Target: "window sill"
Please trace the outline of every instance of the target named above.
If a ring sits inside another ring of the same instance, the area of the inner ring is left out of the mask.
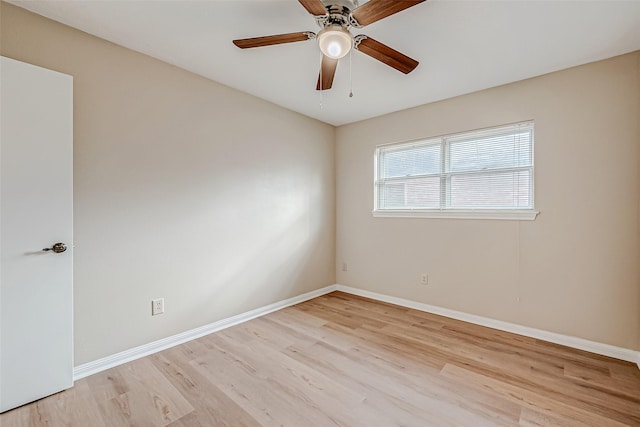
[[[400,217],[423,218],[463,219],[479,219],[502,220],[526,220],[531,221],[535,219],[539,212],[531,209],[519,210],[420,210],[417,209],[413,210],[374,210],[372,213],[374,217]]]

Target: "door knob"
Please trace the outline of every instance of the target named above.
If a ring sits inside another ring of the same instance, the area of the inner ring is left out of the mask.
[[[56,243],[50,248],[44,248],[43,251],[52,251],[56,253],[61,253],[66,251],[68,249],[67,248],[66,244],[59,242],[60,243]]]

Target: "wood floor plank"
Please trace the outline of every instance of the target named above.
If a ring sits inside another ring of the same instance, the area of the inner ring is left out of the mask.
[[[507,370],[515,374],[509,378],[513,383],[517,383],[518,377],[523,378],[523,386],[543,390],[549,387],[550,382],[563,383],[563,394],[571,395],[571,399],[579,399],[582,406],[597,406],[603,408],[604,412],[616,411],[627,412],[640,406],[640,395],[626,394],[614,388],[604,386],[594,380],[588,380],[584,372],[582,378],[566,375],[566,371],[553,372],[549,359],[542,361],[535,359],[521,357],[522,353],[496,346],[487,347],[476,344],[472,345],[462,342],[453,342],[439,339],[432,334],[429,345],[437,349],[441,352],[456,355],[449,360],[462,365],[471,364],[483,367],[486,372]],[[420,343],[425,341],[427,337],[420,334],[414,334],[405,327],[392,326],[384,327],[384,333],[399,337],[406,337]],[[594,369],[587,369],[595,374],[606,372],[609,378],[608,369],[604,368]],[[611,395],[616,395],[618,399],[605,405]],[[562,373],[568,378],[561,379]],[[561,400],[565,396],[556,396]],[[575,362],[573,367],[580,366]]]
[[[100,415],[98,406],[91,396],[90,390],[86,383],[82,383],[64,392],[58,393],[40,400],[34,403],[35,411],[29,411],[28,423],[23,424],[17,423],[14,425],[44,425],[48,426],[59,425],[90,425],[98,427],[108,427],[108,424],[104,423]],[[5,427],[4,422],[0,420],[0,426]],[[34,421],[33,415],[37,417]],[[7,424],[8,427],[14,424]]]
[[[536,410],[529,408],[523,408],[521,417],[519,423],[520,426],[525,427],[587,427],[590,425],[576,420],[564,417],[560,415],[547,412],[536,411]]]
[[[209,426],[343,426],[347,427],[426,426],[478,427],[491,426],[640,426],[640,370],[634,364],[534,339],[336,291],[77,381],[73,388],[0,415],[1,426],[68,426],[72,427],[165,426],[178,427]]]
[[[194,368],[211,382],[214,383],[236,403],[246,411],[262,425],[272,426],[279,425],[321,425],[319,418],[326,425],[339,425],[332,421],[329,415],[324,415],[317,410],[305,412],[300,407],[305,398],[297,395],[295,391],[285,385],[269,380],[266,372],[261,372],[245,360],[237,356],[229,350],[213,344],[207,356],[191,361]]]
[[[122,425],[137,425],[152,424],[158,426],[164,426],[195,410],[191,405],[175,387],[168,378],[155,368],[150,358],[144,358],[129,363],[117,368],[118,372],[106,375],[109,380],[99,382],[100,394],[108,397],[106,401],[98,400],[104,418],[109,421],[109,426]],[[96,384],[100,378],[90,378],[86,381],[90,384]]]
[[[534,410],[543,413],[557,414],[589,425],[608,426],[638,425],[635,422],[627,424],[578,407],[568,405],[546,396],[542,393],[533,392],[524,388],[463,368],[453,365],[446,365],[442,372],[444,376],[454,379],[471,387],[479,388],[499,394],[512,401],[521,403],[523,406]]]
[[[501,409],[497,411],[489,410],[484,398],[480,401],[484,411],[468,410],[479,401],[462,402],[461,390],[452,390],[439,384],[437,378],[419,367],[405,365],[405,369],[399,370],[394,362],[389,363],[390,356],[379,352],[374,356],[368,353],[364,354],[357,349],[349,352],[345,352],[321,342],[308,351],[299,351],[293,347],[287,351],[293,357],[320,370],[328,375],[332,374],[347,386],[356,388],[366,395],[368,401],[374,402],[379,412],[390,414],[392,422],[381,425],[402,425],[408,422],[403,416],[413,417],[414,423],[416,419],[429,419],[436,425],[514,425],[518,419],[520,408],[504,400],[492,402]],[[503,422],[505,418],[511,422]]]
[[[188,346],[178,346],[164,351],[151,357],[154,364],[172,383],[189,402],[193,406],[194,410],[173,423],[168,424],[173,426],[186,425],[190,426],[253,427],[261,425],[254,418],[238,405],[225,393],[213,383],[197,372],[190,363],[192,359],[189,353],[183,350]]]
[[[320,319],[305,311],[297,310],[296,307],[290,307],[291,310],[284,310],[265,316],[264,321],[272,323],[274,328],[278,328],[282,330],[286,333],[292,333],[299,335],[306,336],[309,341],[304,344],[296,342],[297,347],[304,347],[310,344],[312,345],[316,342],[321,341],[344,350],[348,350],[354,346],[354,339],[350,334],[337,331],[329,327],[326,321]],[[309,318],[322,320],[322,325],[316,326],[307,323]],[[297,319],[305,319],[305,322],[298,322]]]

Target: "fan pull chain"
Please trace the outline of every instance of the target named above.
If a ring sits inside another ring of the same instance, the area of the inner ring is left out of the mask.
[[[349,52],[349,70],[350,86],[349,97],[352,98],[353,96],[353,88],[352,69],[352,54],[353,50],[352,48]]]

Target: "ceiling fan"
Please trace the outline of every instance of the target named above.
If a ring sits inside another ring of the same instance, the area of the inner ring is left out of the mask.
[[[407,74],[414,70],[419,62],[365,35],[352,35],[349,28],[361,28],[427,0],[371,0],[358,7],[358,0],[298,0],[307,11],[315,17],[316,22],[321,29],[317,34],[310,31],[233,40],[234,45],[242,49],[259,47],[317,39],[319,47],[323,55],[316,90],[326,90],[331,88],[339,59],[347,55],[352,48],[357,50],[397,70]]]

